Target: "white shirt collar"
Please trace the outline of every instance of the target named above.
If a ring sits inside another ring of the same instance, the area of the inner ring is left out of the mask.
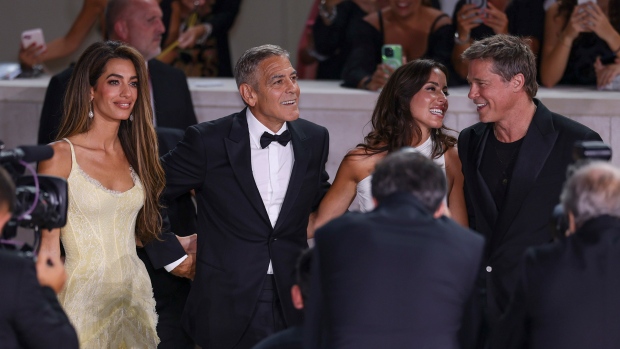
[[[251,142],[253,143],[255,147],[260,147],[260,138],[264,132],[269,132],[267,133],[273,134],[273,132],[260,122],[251,112],[248,107],[246,110],[246,116],[250,138]],[[285,122],[281,128],[275,134],[279,135],[283,133],[287,128],[287,123]]]

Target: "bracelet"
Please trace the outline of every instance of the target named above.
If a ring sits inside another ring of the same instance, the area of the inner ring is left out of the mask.
[[[205,30],[204,34],[199,38],[196,40],[195,44],[198,45],[203,45],[211,34],[212,30],[212,25],[208,23],[203,23],[202,26],[204,26]]]
[[[325,6],[326,4],[326,0],[321,0],[320,4],[319,5],[319,15],[326,21],[330,23],[336,18],[337,14],[336,6],[332,7],[331,11],[326,10]]]
[[[368,76],[367,75],[364,79],[366,80],[362,82],[362,87],[364,90],[368,90],[368,87],[371,81],[372,81],[372,77]]]
[[[458,45],[462,45],[469,44],[470,42],[470,34],[468,33],[466,37],[462,40],[460,38],[458,31],[455,31],[454,36],[454,42]]]

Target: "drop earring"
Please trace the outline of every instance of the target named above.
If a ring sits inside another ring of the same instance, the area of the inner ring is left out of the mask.
[[[92,99],[90,105],[90,109],[88,113],[88,117],[92,119],[94,116],[92,103]]]
[[[130,114],[129,119],[130,123],[131,122],[135,119],[134,118],[133,114]]]

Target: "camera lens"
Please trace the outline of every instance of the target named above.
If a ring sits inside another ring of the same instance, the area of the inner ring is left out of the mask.
[[[394,53],[393,49],[390,47],[386,47],[384,51],[384,55],[387,57],[393,57]]]

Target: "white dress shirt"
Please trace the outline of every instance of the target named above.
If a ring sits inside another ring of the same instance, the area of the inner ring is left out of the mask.
[[[272,134],[274,133],[266,127],[247,109],[246,115],[248,126],[250,141],[252,171],[255,182],[269,217],[272,227],[274,227],[278,218],[287,190],[291,174],[294,161],[293,150],[291,141],[285,147],[275,141],[263,149],[260,144],[260,137],[265,132]],[[279,131],[275,134],[280,135],[288,128],[285,122]],[[270,260],[267,273],[273,274],[272,264]]]

